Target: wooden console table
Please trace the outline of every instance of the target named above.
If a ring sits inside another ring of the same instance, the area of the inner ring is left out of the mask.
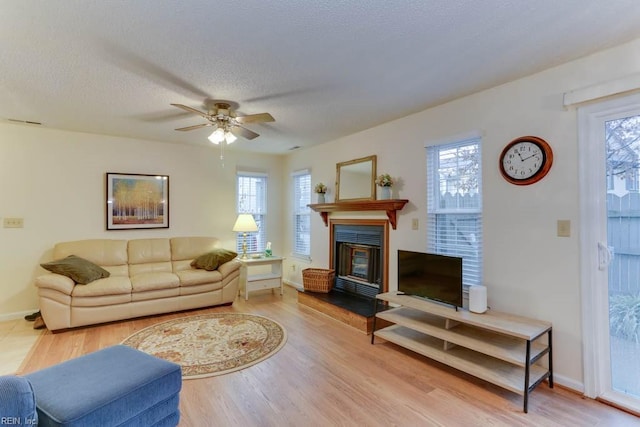
[[[553,388],[552,347],[552,323],[489,310],[483,314],[475,314],[465,309],[449,307],[415,297],[390,292],[377,295],[377,299],[398,305],[399,307],[375,313],[371,344],[376,336],[477,377],[523,396],[523,411],[527,413],[529,393],[544,380],[548,378],[549,388]],[[375,326],[376,317],[395,324],[376,331]],[[548,368],[537,363],[544,355],[548,355]]]
[[[397,211],[402,209],[408,201],[407,199],[393,199],[389,200],[370,200],[346,202],[315,204],[306,205],[313,210],[320,213],[321,216],[325,225],[328,226],[328,215],[330,212],[351,211],[377,211],[381,210],[385,211],[393,229],[396,229],[397,218],[396,213]]]

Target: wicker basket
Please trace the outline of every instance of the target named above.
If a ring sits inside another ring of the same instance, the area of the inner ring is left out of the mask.
[[[327,293],[332,290],[335,274],[335,270],[331,269],[307,268],[302,271],[302,273],[304,290],[312,292]]]

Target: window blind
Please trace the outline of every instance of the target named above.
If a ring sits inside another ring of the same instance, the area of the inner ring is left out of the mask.
[[[237,213],[248,213],[252,214],[258,227],[258,231],[247,233],[247,252],[254,253],[264,252],[267,239],[266,232],[266,218],[267,208],[266,204],[267,184],[267,175],[263,173],[237,171]],[[237,233],[236,242],[236,251],[242,252],[243,237],[243,233]]]
[[[436,145],[427,146],[427,248],[429,252],[463,258],[463,281],[465,285],[482,285],[482,194],[480,137]]]
[[[297,171],[293,173],[293,240],[293,255],[305,258],[310,258],[310,209],[307,205],[311,203],[311,179],[310,170],[306,170]]]

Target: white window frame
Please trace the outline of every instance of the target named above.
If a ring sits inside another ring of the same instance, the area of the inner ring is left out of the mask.
[[[463,257],[463,284],[466,286],[483,285],[482,204],[482,137],[480,133],[475,132],[443,140],[434,141],[425,145],[427,156],[427,251],[444,255]],[[444,177],[440,173],[440,153],[445,150],[457,150],[471,145],[477,146],[478,154],[477,170],[473,174],[459,175],[460,169],[456,170],[455,176]],[[466,203],[462,197],[457,197],[457,202],[445,206],[443,191],[450,191],[454,189],[453,193],[473,199],[472,203]],[[439,238],[443,232],[442,223],[447,220],[453,225],[456,235],[453,239],[445,241]],[[468,177],[473,177],[476,181],[475,190],[467,191],[458,184]]]
[[[292,229],[292,256],[300,259],[310,260],[311,256],[311,233],[310,226],[311,210],[307,205],[311,203],[311,172],[308,168],[292,172],[292,183],[293,187],[292,191],[293,197],[292,204],[293,208]]]
[[[247,253],[261,253],[265,251],[267,240],[266,226],[267,212],[267,204],[268,174],[261,172],[251,172],[238,170],[236,174],[236,184],[237,214],[246,213],[252,214],[258,226],[258,231],[247,233]],[[239,253],[242,252],[243,238],[243,233],[237,233],[236,240],[236,249]]]

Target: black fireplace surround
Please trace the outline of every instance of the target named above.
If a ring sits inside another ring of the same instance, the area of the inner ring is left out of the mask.
[[[334,239],[332,243],[335,256],[333,261],[336,274],[334,289],[344,292],[373,299],[381,291],[384,260],[384,227],[376,225],[350,225],[336,224],[333,232]]]
[[[384,248],[384,226],[378,225],[335,224],[332,243],[333,249],[333,267],[336,273],[333,289],[328,293],[314,293],[313,296],[326,302],[365,317],[374,317],[376,310],[378,304],[378,311],[384,309],[382,303],[374,297],[382,291],[383,284]]]

